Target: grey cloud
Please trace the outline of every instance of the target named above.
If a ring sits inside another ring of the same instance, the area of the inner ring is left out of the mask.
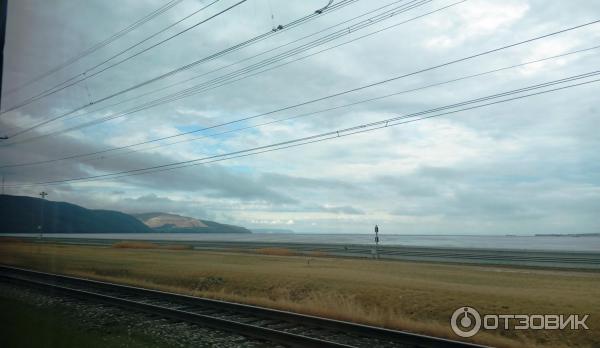
[[[189,192],[200,192],[212,197],[231,197],[243,200],[262,200],[275,203],[286,204],[295,203],[294,199],[273,190],[252,177],[236,174],[219,165],[203,165],[169,172],[165,172],[149,175],[141,175],[128,177],[124,182],[155,189],[163,192],[171,190]],[[139,152],[132,155],[111,157],[107,154],[106,159],[96,160],[90,160],[85,158],[61,161],[50,164],[4,169],[4,173],[8,180],[19,182],[30,182],[36,180],[48,181],[66,178],[84,177],[100,173],[111,173],[166,164],[175,160],[166,156]],[[0,148],[4,160],[9,164],[20,163],[50,159],[73,154],[97,151],[106,148],[68,138],[52,139],[52,146],[41,147],[35,143],[19,145],[19,152],[13,151],[12,147]]]
[[[337,214],[358,215],[363,215],[366,213],[365,212],[359,209],[355,208],[351,206],[323,206],[319,208],[323,211]]]
[[[266,185],[274,187],[286,188],[295,189],[293,188],[336,190],[341,189],[345,190],[358,189],[355,185],[340,180],[322,179],[317,179],[302,177],[285,175],[276,173],[263,173],[260,180]]]
[[[430,139],[431,134],[414,124],[364,135],[368,145],[321,146],[325,151],[293,149],[294,172],[274,160],[258,167],[251,158],[123,179],[109,187],[72,185],[42,187],[53,196],[95,207],[145,210],[153,207],[194,216],[198,214],[235,219],[234,213],[246,209],[257,215],[263,212],[324,212],[334,217],[318,221],[296,221],[303,231],[363,231],[373,223],[371,213],[393,214],[387,228],[398,231],[456,233],[467,231],[500,233],[517,228],[527,231],[570,229],[597,231],[598,222],[599,153],[597,87],[591,86],[444,117],[443,121],[489,141],[482,145],[476,139],[468,146],[490,146],[480,157],[443,165],[421,155],[433,141],[452,143],[453,132],[444,139]],[[79,132],[81,142],[65,135],[14,147],[0,147],[1,163],[11,163],[41,160],[104,149],[113,138],[121,137],[123,146],[144,133],[162,137],[167,126],[187,129],[193,125],[225,122],[426,68],[443,62],[595,19],[600,5],[589,1],[552,2],[532,0],[526,15],[488,35],[471,35],[460,45],[427,49],[424,44],[436,36],[461,36],[464,27],[444,28],[446,21],[454,22],[473,5],[469,1],[451,10],[271,71]],[[11,88],[52,67],[162,4],[159,0],[128,2],[117,8],[107,1],[67,1],[41,2],[23,0],[10,2],[3,88]],[[188,63],[270,29],[273,24],[265,2],[249,2],[233,12],[84,83],[23,108],[22,114],[2,114],[0,129],[29,124],[24,115],[40,122],[88,102],[87,89],[94,100]],[[505,72],[282,123],[295,136],[342,128],[414,111],[419,111],[595,69],[599,61],[594,52],[569,59],[566,64],[543,66],[539,73]],[[146,167],[216,153],[238,150],[261,142],[259,130],[256,137],[240,133],[169,148],[171,152],[138,153],[95,161],[74,160],[48,165],[0,170],[9,181],[31,182],[84,176]],[[553,55],[565,41],[580,49],[600,38],[598,31],[583,29],[558,37],[547,46],[526,45],[344,96],[265,117],[263,121],[286,117],[522,62],[534,54]],[[189,77],[208,74],[179,88],[185,88],[246,65],[239,64],[216,73],[212,70],[321,29],[386,2],[364,1],[256,45],[191,70],[168,80],[114,99],[111,103]],[[186,1],[98,53],[2,101],[5,107],[74,75],[199,7],[200,1]],[[274,23],[283,23],[314,11],[325,1],[273,3]],[[68,121],[66,125],[74,125],[127,109],[152,98],[148,97]],[[390,173],[381,172],[377,164],[418,158],[419,166],[412,172],[401,164]],[[347,171],[332,179],[332,167],[358,165],[360,172]],[[400,155],[387,147],[413,144],[415,153]],[[35,195],[40,188],[23,188],[18,192]],[[406,15],[405,19],[423,12],[425,8]],[[422,124],[437,124],[441,119],[432,119]],[[515,148],[502,151],[502,142]],[[359,215],[365,223],[351,220]],[[438,27],[427,21],[439,20]],[[93,111],[105,104],[87,108]],[[277,132],[267,134],[277,139]]]
[[[380,176],[376,177],[372,180],[371,185],[384,186],[386,191],[394,193],[402,197],[426,197],[437,196],[440,192],[440,187],[439,182],[435,182],[412,175],[406,175],[402,176]]]

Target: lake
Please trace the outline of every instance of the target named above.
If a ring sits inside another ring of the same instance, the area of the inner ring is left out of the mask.
[[[434,247],[466,248],[501,249],[532,250],[570,251],[600,251],[600,237],[544,236],[537,237],[531,236],[486,236],[456,235],[418,235],[380,234],[380,245],[396,245]],[[242,234],[201,234],[195,233],[185,234],[146,233],[142,234],[44,234],[45,237],[138,240],[208,241],[221,241],[242,242],[246,241],[259,242],[305,243],[363,244],[372,244],[374,236],[370,234],[273,234],[264,233]],[[22,236],[35,237],[37,234],[0,234],[4,236]]]

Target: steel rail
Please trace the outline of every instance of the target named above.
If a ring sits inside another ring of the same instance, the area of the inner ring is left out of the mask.
[[[205,298],[196,297],[137,287],[25,269],[7,266],[0,266],[0,277],[10,281],[41,288],[50,288],[70,296],[97,301],[129,309],[237,333],[294,347],[356,347],[348,344],[334,341],[241,322],[227,319],[208,314],[196,313],[186,310],[185,307],[200,308],[223,312],[232,312],[243,315],[296,324],[299,326],[323,329],[355,336],[359,339],[375,339],[396,344],[402,347],[436,348],[441,347],[484,347],[478,345],[435,337],[359,324],[249,305]],[[184,309],[172,308],[129,298],[126,296],[136,296],[175,303]],[[90,288],[116,292],[120,295],[104,294],[89,290]],[[87,287],[89,289],[78,289],[67,285]]]

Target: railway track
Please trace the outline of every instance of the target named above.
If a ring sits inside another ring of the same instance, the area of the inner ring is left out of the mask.
[[[417,334],[369,326],[247,305],[223,301],[188,296],[136,287],[5,266],[0,266],[0,280],[77,298],[145,313],[170,319],[237,333],[250,337],[291,347],[391,347],[423,347],[482,347],[482,346]]]

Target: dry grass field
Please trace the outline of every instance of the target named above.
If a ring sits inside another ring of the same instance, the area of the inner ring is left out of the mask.
[[[165,245],[148,242],[142,241],[123,241],[112,244],[112,247],[116,248],[133,249],[156,249],[179,250],[188,250],[193,249],[191,245],[176,244],[172,245]]]
[[[225,253],[181,250],[149,249],[32,244],[10,241],[0,243],[0,263],[160,289],[188,294],[253,304],[457,339],[450,330],[449,317],[456,308],[467,305],[486,313],[590,314],[587,324],[591,330],[581,331],[556,330],[542,331],[511,331],[481,332],[473,338],[473,342],[503,347],[545,346],[550,347],[600,347],[600,273],[483,266],[470,266],[333,258],[323,255],[319,257],[288,255],[280,250],[258,250],[255,254],[229,252]]]

